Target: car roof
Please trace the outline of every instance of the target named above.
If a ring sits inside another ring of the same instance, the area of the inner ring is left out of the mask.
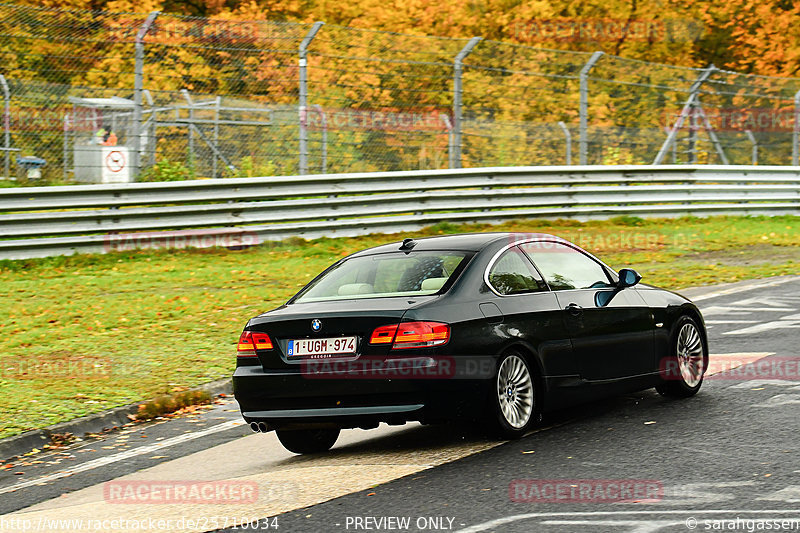
[[[447,250],[476,252],[482,250],[488,245],[500,241],[505,241],[509,244],[518,241],[530,239],[552,239],[563,241],[563,239],[552,235],[536,233],[493,232],[491,233],[475,233],[446,235],[413,239],[415,243],[413,251],[436,250]],[[357,252],[355,256],[399,251],[403,241],[398,241]]]

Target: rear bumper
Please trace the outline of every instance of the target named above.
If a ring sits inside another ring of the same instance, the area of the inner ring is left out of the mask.
[[[239,366],[233,375],[233,389],[246,423],[263,422],[271,429],[326,426],[374,428],[380,422],[398,424],[410,421],[433,422],[458,419],[471,419],[480,417],[486,401],[487,381],[483,379],[381,379],[358,377],[310,377],[297,369],[271,370],[266,371],[260,366]]]

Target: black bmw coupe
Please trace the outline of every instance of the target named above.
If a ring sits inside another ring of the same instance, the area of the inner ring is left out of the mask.
[[[243,416],[255,432],[275,430],[281,443],[293,453],[325,452],[335,443],[341,428],[374,428],[381,422],[400,424],[410,421],[430,423],[461,419],[482,419],[504,438],[520,437],[547,412],[601,397],[654,387],[664,396],[689,397],[699,390],[708,361],[707,338],[702,315],[692,302],[677,294],[640,283],[641,276],[629,268],[618,273],[581,248],[558,237],[543,234],[489,233],[410,239],[358,252],[333,264],[282,306],[249,320],[240,336],[233,385]]]

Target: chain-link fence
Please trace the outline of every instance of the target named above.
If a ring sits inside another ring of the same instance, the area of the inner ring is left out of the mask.
[[[0,88],[3,94],[3,131],[0,140],[0,176],[45,182],[158,180],[519,165],[716,163],[796,165],[800,79],[744,75],[713,68],[687,68],[628,59],[601,53],[557,51],[471,37],[460,39],[417,36],[328,25],[201,18],[156,13],[136,14],[26,7],[0,3]]]

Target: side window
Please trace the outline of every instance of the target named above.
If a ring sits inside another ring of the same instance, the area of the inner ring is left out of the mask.
[[[545,278],[552,290],[563,290],[607,287],[611,286],[610,280],[604,268],[593,259],[573,248],[559,243],[551,242],[535,242],[519,245],[531,259]]]
[[[489,282],[499,294],[507,295],[546,290],[544,284],[529,261],[517,247],[513,247],[502,254],[490,269],[488,278]]]

